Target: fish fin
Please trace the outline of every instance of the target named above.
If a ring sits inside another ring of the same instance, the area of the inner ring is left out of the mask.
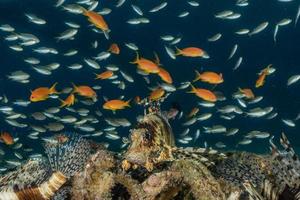
[[[160,63],[160,60],[158,55],[154,50],[155,62],[158,66],[162,65]]]
[[[192,89],[193,90],[186,92],[189,93],[195,93],[196,89],[191,83],[190,85]]]
[[[260,193],[259,193],[255,187],[251,182],[252,181],[248,181],[248,180],[243,183],[242,184],[245,189],[248,193],[251,198],[251,199],[260,200],[264,200],[264,196],[263,198]]]
[[[190,159],[192,160],[200,163],[203,164],[208,167],[213,165],[216,163],[213,161],[218,161],[225,158],[223,154],[221,157],[217,151],[215,154],[211,154],[209,153],[210,149],[200,148],[172,148],[172,153],[175,159]]]
[[[104,30],[102,31],[106,39],[109,40],[110,38],[109,34],[110,30],[108,29],[109,30]]]
[[[44,101],[48,99],[48,96],[41,98],[37,100],[37,102],[40,101]]]
[[[263,71],[264,71],[266,75],[269,75],[269,70],[272,65],[273,64],[269,64]]]
[[[59,100],[61,103],[60,108],[62,108],[66,106],[67,104],[65,101],[59,98]]]
[[[182,53],[180,49],[176,47],[175,46],[176,51],[175,56],[181,55]]]
[[[76,93],[78,90],[78,88],[73,82],[71,83],[73,87],[73,92],[71,93]]]
[[[98,98],[97,100],[97,96],[93,96],[92,99],[93,102],[97,102]]]
[[[59,92],[57,92],[56,88],[55,88],[58,83],[57,82],[53,84],[49,90],[50,92],[50,94],[59,94]]]
[[[109,47],[107,51],[112,53],[113,51],[112,45],[115,43],[112,43]]]
[[[192,81],[194,82],[198,81],[200,79],[200,75],[202,75],[198,72],[200,71],[195,70],[196,75],[194,80]]]
[[[133,64],[137,64],[137,63],[139,60],[139,54],[137,50],[136,52],[136,59],[133,61],[129,63]]]
[[[128,99],[130,100],[126,101],[126,105],[127,107],[131,107],[130,103],[132,99]]]
[[[100,78],[97,73],[94,73],[96,76],[95,80],[100,79]]]
[[[79,6],[81,10],[83,15],[87,16],[88,10],[81,6]]]

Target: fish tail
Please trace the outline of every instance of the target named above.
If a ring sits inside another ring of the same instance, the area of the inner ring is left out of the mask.
[[[113,44],[111,44],[107,51],[112,53],[113,50],[112,45]]]
[[[73,82],[71,83],[73,87],[73,93],[76,93],[78,90],[78,88]]]
[[[88,10],[81,6],[80,7],[80,8],[82,12],[83,15],[87,16],[87,14]]]
[[[273,65],[271,64],[270,64],[263,70],[266,75],[269,75],[269,71],[271,66]]]
[[[128,107],[131,107],[130,103],[132,99],[128,99],[130,100],[126,101],[125,105]]]
[[[181,49],[180,49],[176,47],[175,46],[176,51],[175,56],[179,55],[183,54],[182,53]]]
[[[74,105],[75,102],[77,102],[77,100],[74,94],[72,92],[73,97],[74,95],[74,100],[71,105]]]
[[[96,75],[95,80],[100,79],[100,78],[97,73],[93,73]]]
[[[110,29],[106,29],[108,30],[103,30],[103,33],[106,39],[109,40],[110,36],[109,35]]]
[[[133,64],[137,64],[139,60],[139,54],[137,50],[136,53],[136,59],[133,61],[129,63]]]
[[[59,94],[59,92],[57,92],[56,88],[55,88],[58,83],[57,82],[53,84],[50,89],[50,94]]]
[[[158,55],[154,50],[155,62],[158,66],[161,65],[160,62],[160,60]]]
[[[198,72],[200,71],[195,70],[196,75],[194,80],[192,81],[195,82],[197,81],[200,80],[200,75],[202,75]]]
[[[59,100],[61,103],[60,108],[62,108],[66,106],[67,104],[65,101],[59,98]]]
[[[191,86],[192,90],[187,92],[188,93],[195,93],[196,89],[191,83]]]

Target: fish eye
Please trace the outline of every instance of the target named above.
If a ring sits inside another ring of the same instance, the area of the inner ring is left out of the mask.
[[[147,141],[151,141],[153,138],[152,139],[152,134],[148,131],[147,131],[143,134],[143,138]]]

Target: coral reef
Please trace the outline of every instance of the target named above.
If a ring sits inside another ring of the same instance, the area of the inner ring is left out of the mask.
[[[65,137],[53,143],[44,144],[48,158],[32,160],[15,171],[7,174],[0,178],[0,199],[10,200],[15,199],[40,199],[105,200],[125,200],[129,199],[136,200],[192,200],[196,199],[203,200],[251,200],[285,200],[300,199],[300,162],[298,158],[285,135],[283,133],[280,140],[283,150],[279,150],[270,139],[271,148],[271,155],[258,155],[246,152],[228,152],[222,153],[210,148],[177,148],[174,143],[174,137],[166,115],[155,107],[151,107],[142,119],[131,132],[130,145],[126,151],[119,153],[112,152],[101,146],[78,136]]]

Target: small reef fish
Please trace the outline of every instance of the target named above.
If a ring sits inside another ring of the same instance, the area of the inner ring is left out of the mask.
[[[87,9],[82,8],[83,10],[83,15],[87,16],[89,21],[104,32],[109,32],[109,28],[106,22],[102,16],[102,15],[99,14],[93,11],[85,10]]]
[[[57,83],[54,84],[54,85],[49,88],[47,87],[41,87],[36,89],[32,91],[31,92],[30,101],[33,102],[43,101],[49,98],[49,95],[53,94],[57,94],[58,92],[57,93],[55,86],[56,88]]]
[[[102,80],[111,78],[114,74],[113,71],[109,70],[106,71],[100,74],[96,74],[96,78],[94,79],[101,79]]]
[[[74,83],[73,85],[73,91],[74,93],[78,93],[81,97],[82,96],[93,99],[95,102],[97,99],[97,95],[95,91],[89,86],[82,85],[80,86],[76,86]]]
[[[196,107],[194,107],[187,116],[187,118],[189,118],[193,117],[198,113],[200,109]]]
[[[152,61],[148,59],[141,57],[140,58],[138,53],[137,53],[135,61],[131,62],[131,64],[137,64],[139,69],[140,69],[147,73],[159,73],[160,69],[158,65]]]
[[[187,47],[182,49],[176,48],[177,51],[175,55],[177,56],[180,55],[187,57],[207,57],[207,53],[203,50],[201,48],[195,47]]]
[[[255,96],[252,90],[248,88],[245,88],[241,89],[243,88],[238,88],[241,93],[248,99],[254,99],[255,97]]]
[[[120,50],[119,46],[115,43],[114,43],[112,44],[111,44],[108,50],[110,52],[114,54],[120,54]]]
[[[167,83],[172,84],[173,82],[172,78],[169,72],[163,68],[161,67],[159,67],[159,70],[158,75],[163,81]]]
[[[212,84],[219,84],[224,82],[223,77],[221,73],[219,74],[218,74],[214,72],[204,72],[200,74],[197,70],[195,70],[196,74],[196,76],[194,80],[192,81],[194,82],[200,80],[204,82],[206,82]]]
[[[261,71],[255,85],[256,88],[262,87],[264,85],[265,81],[267,75],[269,75],[269,68],[273,65],[271,64],[269,65],[264,69]]]
[[[64,100],[60,99],[61,102],[61,106],[59,107],[63,107],[68,106],[66,107],[72,106],[75,102],[75,96],[73,93],[71,94]]]
[[[216,102],[217,101],[217,97],[214,93],[209,90],[200,88],[196,88],[192,85],[191,84],[192,90],[187,93],[193,93],[200,98],[206,101],[212,102]]]
[[[110,100],[105,102],[103,105],[103,109],[105,109],[114,111],[124,109],[126,107],[130,107],[130,100],[126,101],[121,100],[117,99],[113,99],[115,100]]]
[[[7,145],[13,145],[14,143],[14,138],[11,136],[12,135],[7,132],[2,132],[0,135],[0,139]]]
[[[164,89],[159,87],[159,88],[156,89],[152,91],[149,97],[150,100],[154,101],[159,99],[165,94],[165,90]]]

